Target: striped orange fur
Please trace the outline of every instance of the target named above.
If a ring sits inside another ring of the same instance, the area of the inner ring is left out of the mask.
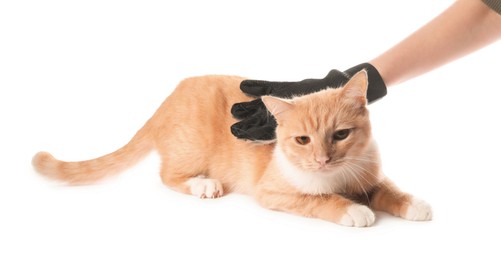
[[[375,220],[374,210],[381,210],[410,220],[431,220],[431,206],[400,190],[382,174],[377,147],[372,138],[368,111],[366,105],[367,76],[365,71],[360,71],[342,88],[325,90],[309,95],[286,100],[268,96],[261,98],[278,123],[276,143],[258,144],[237,139],[230,133],[230,126],[237,121],[229,114],[232,104],[253,99],[241,93],[239,86],[243,78],[234,76],[207,76],[190,78],[182,81],[156,112],[126,145],[114,152],[95,159],[77,162],[66,162],[58,160],[46,152],[37,153],[32,162],[38,172],[50,178],[72,184],[88,184],[120,172],[132,166],[153,150],[158,150],[162,162],[160,173],[163,183],[175,190],[205,198],[215,198],[231,192],[237,192],[251,195],[264,207],[304,216],[318,218],[349,226],[371,226]]]

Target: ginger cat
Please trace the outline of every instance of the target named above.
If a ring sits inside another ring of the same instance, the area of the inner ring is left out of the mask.
[[[238,192],[253,196],[263,207],[304,216],[318,218],[347,226],[363,227],[372,225],[376,219],[373,210],[386,212],[405,219],[422,221],[432,219],[431,207],[427,203],[399,190],[381,171],[377,147],[372,138],[368,111],[366,107],[367,73],[361,70],[344,87],[335,89],[330,88],[316,93],[287,100],[266,96],[262,97],[263,102],[278,122],[276,144],[259,144],[239,140],[230,133],[230,126],[236,122],[229,112],[233,103],[252,100],[240,91],[239,86],[243,78],[231,76],[209,76],[190,78],[182,81],[151,118],[137,133],[128,144],[114,152],[96,159],[78,162],[62,162],[45,152],[39,152],[33,159],[34,168],[45,176],[72,184],[92,183],[133,165],[155,148],[159,153],[162,161],[160,175],[164,184],[175,190],[202,198],[216,198],[231,192]]]

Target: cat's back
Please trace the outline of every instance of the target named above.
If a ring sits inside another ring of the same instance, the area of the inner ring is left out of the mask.
[[[237,76],[213,75],[186,78],[181,81],[172,93],[167,98],[152,118],[151,123],[162,128],[161,131],[166,131],[166,126],[174,127],[172,126],[180,127],[185,131],[195,130],[196,128],[200,132],[218,128],[225,134],[231,134],[229,130],[230,125],[236,122],[231,113],[231,106],[235,103],[249,101],[253,98],[245,95],[240,89],[240,84],[245,78]]]
[[[174,112],[179,115],[184,117],[188,115],[199,117],[206,117],[212,115],[218,115],[222,118],[230,112],[231,106],[235,103],[252,100],[240,91],[240,84],[245,78],[237,76],[213,75],[204,76],[192,77],[182,80],[171,94],[166,100],[158,112],[167,111]]]
[[[223,101],[242,102],[242,99],[249,100],[249,98],[240,91],[240,84],[245,78],[237,76],[215,75],[208,75],[206,76],[190,77],[181,81],[171,96],[177,96],[189,98],[195,98],[200,101],[204,100],[209,101],[214,100]]]

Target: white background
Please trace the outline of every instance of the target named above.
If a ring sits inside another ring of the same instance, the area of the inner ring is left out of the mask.
[[[33,171],[30,162],[36,151],[45,150],[64,160],[84,160],[110,152],[124,145],[150,116],[181,79],[191,76],[209,74],[234,74],[252,78],[274,80],[298,80],[311,77],[323,77],[332,67],[342,70],[373,58],[421,26],[450,5],[454,1],[246,1],[60,1],[19,1],[0,2],[0,259],[309,259],[364,258],[411,259],[434,258],[500,259],[498,235],[501,231],[500,193],[499,189],[501,132],[499,116],[501,47],[499,43],[420,77],[391,88],[387,97],[371,106],[374,135],[380,145],[385,171],[401,188],[427,200],[434,208],[434,221],[425,223],[414,223],[378,213],[375,227],[360,229],[343,227],[323,221],[298,217],[262,209],[250,198],[240,195],[229,195],[217,200],[202,200],[174,192],[163,186],[158,175],[159,161],[156,153],[118,177],[94,186],[67,187],[42,178]]]

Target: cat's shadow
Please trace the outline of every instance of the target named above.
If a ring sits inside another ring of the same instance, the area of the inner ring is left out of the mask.
[[[398,219],[398,217],[396,217],[388,213],[380,211],[374,211],[375,215],[376,215],[376,219],[373,225],[373,226],[377,226],[383,223],[390,221],[390,220],[393,221],[396,219]]]
[[[376,219],[373,225],[372,226],[386,225],[386,224],[390,225],[390,223],[395,223],[395,221],[398,221],[400,223],[424,223],[427,221],[414,221],[406,220],[406,219],[395,216],[392,215],[386,212],[380,211],[374,211],[375,215],[376,215]]]

